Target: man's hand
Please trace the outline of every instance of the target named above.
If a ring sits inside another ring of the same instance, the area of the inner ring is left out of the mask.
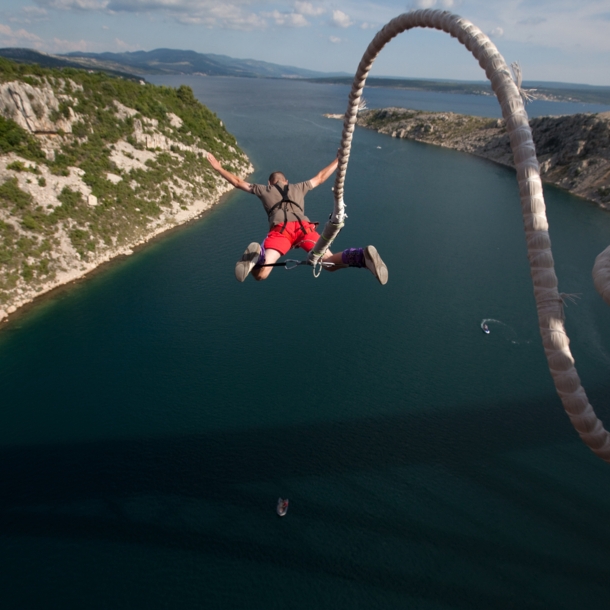
[[[252,185],[222,167],[222,166],[212,153],[207,153],[207,159],[214,170],[218,172],[222,177],[235,187],[250,193],[252,192]]]
[[[221,165],[211,152],[207,154],[207,159],[214,170],[219,171],[223,168],[222,167]]]

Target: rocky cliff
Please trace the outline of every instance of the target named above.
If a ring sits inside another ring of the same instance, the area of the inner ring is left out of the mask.
[[[117,255],[130,254],[133,247],[172,227],[196,217],[219,200],[220,196],[230,188],[210,167],[204,156],[210,150],[233,172],[243,177],[252,171],[252,166],[217,117],[195,99],[189,87],[171,89],[78,70],[48,70],[0,60],[0,321],[38,295],[81,276]]]
[[[610,112],[605,113],[541,117],[530,121],[543,181],[554,184],[610,209]],[[404,138],[447,147],[477,155],[514,168],[509,140],[503,120],[469,116],[446,112],[427,112],[398,108],[379,109],[359,112],[357,124],[397,138]]]

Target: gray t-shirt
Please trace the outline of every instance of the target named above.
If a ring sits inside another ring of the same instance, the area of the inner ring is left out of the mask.
[[[308,218],[304,215],[304,208],[305,204],[304,200],[306,193],[313,188],[309,180],[304,182],[293,184],[289,182],[287,198],[300,206],[300,208],[290,204],[286,204],[286,217],[281,206],[274,210],[269,218],[270,228],[276,225],[283,225],[285,221],[291,222],[300,219],[294,214],[297,213],[301,220],[310,222]],[[273,206],[282,201],[282,196],[275,186],[256,184],[252,184],[252,193],[259,197],[268,215]]]

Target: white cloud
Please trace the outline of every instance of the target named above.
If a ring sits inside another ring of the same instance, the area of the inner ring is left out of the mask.
[[[492,38],[500,38],[504,35],[504,31],[502,27],[494,27],[489,33],[489,37]]]
[[[330,36],[329,39],[330,42],[334,44],[338,44],[344,41],[340,38],[335,36]]]
[[[294,6],[295,12],[312,17],[322,15],[327,11],[321,7],[315,7],[311,2],[295,1]]]
[[[27,6],[22,8],[22,11],[29,16],[36,17],[42,17],[48,15],[47,11],[43,8],[36,6]]]
[[[24,6],[19,14],[7,18],[12,23],[22,23],[28,25],[32,23],[49,20],[47,11],[44,9],[37,6]]]
[[[9,26],[0,23],[0,44],[3,46],[17,46],[24,43],[24,42],[33,43],[38,46],[42,43],[42,39],[36,35],[23,29],[14,30]]]
[[[456,3],[455,0],[414,0],[411,4],[411,8],[422,9],[428,9],[436,7],[438,8],[447,10],[455,6]]]
[[[209,13],[217,13],[219,12],[235,14],[238,9],[234,4],[226,4],[226,5],[208,1],[198,2],[191,0],[51,0],[65,2],[98,1],[105,2],[105,7],[113,11],[120,12],[144,12],[157,11],[180,12],[188,12],[194,15],[198,15],[204,12]]]
[[[104,10],[108,4],[108,0],[39,0],[39,3],[50,8],[60,10],[74,10],[91,11]]]
[[[263,15],[272,19],[278,25],[292,27],[304,27],[310,25],[306,18],[301,13],[285,13],[275,10],[271,13],[264,13]]]
[[[163,13],[169,17],[183,24],[201,25],[212,28],[247,30],[262,29],[268,26],[263,16],[247,11],[241,5],[249,5],[251,0],[235,0],[231,3],[226,4],[213,0],[36,0],[39,5],[58,10],[75,11],[103,11],[111,14],[120,13]],[[285,21],[295,26],[302,25],[305,18],[295,12],[293,17],[286,17]]]
[[[128,43],[118,38],[115,38],[114,41],[115,49],[119,50],[120,51],[134,51],[138,50],[138,47]]]
[[[5,20],[12,23],[18,23],[29,24],[36,22],[44,21],[48,20],[48,12],[43,8],[35,6],[26,6],[21,8],[20,12],[6,17]]]
[[[161,12],[181,23],[187,25],[201,25],[205,27],[213,28],[243,30],[247,31],[267,28],[267,23],[263,16],[244,10],[240,5],[240,0],[230,4],[222,4],[212,0],[70,0],[37,0],[41,2],[67,3],[82,2],[96,2],[103,3],[103,9],[112,13],[124,12],[133,13],[146,13]],[[294,24],[299,23],[299,18],[291,19]]]
[[[108,44],[84,40],[70,40],[55,38],[50,42],[46,42],[44,46],[46,50],[52,53],[64,53],[76,51],[83,52],[97,52],[110,51],[114,52],[135,51],[141,49],[141,45],[135,45],[115,37],[110,46]]]
[[[535,17],[532,17],[518,21],[517,25],[529,26],[530,25],[539,25],[547,21],[548,20],[544,17],[539,16]]]
[[[104,45],[103,47],[98,43],[82,39],[78,40],[71,40],[55,37],[44,39],[24,29],[15,30],[8,26],[0,23],[0,46],[25,46],[49,53],[64,53],[73,51],[88,52],[98,52],[110,50]],[[134,46],[119,39],[115,38],[113,42],[114,49],[119,51],[130,50],[138,50]]]
[[[51,45],[52,51],[60,53],[72,52],[75,51],[86,52],[91,50],[90,44],[86,41],[82,39],[78,41],[69,40],[65,40],[54,38]]]
[[[608,22],[601,19],[601,15],[608,14],[608,0],[539,0],[526,2],[522,0],[470,0],[462,6],[469,11],[462,11],[463,16],[470,20],[484,31],[491,32],[496,28],[501,28],[503,41],[519,44],[533,45],[540,48],[556,49],[563,54],[577,52],[610,53],[610,36],[608,36]]]
[[[354,23],[351,19],[347,14],[340,10],[333,10],[332,15],[331,24],[338,27],[345,28],[349,27]]]
[[[213,6],[207,11],[202,11],[201,17],[209,27],[219,27],[229,29],[248,30],[261,29],[267,26],[266,21],[259,16],[253,13],[248,13],[244,11],[239,7],[233,4],[227,5],[219,5]]]
[[[557,50],[565,57],[570,52],[610,53],[610,37],[607,32],[610,18],[609,0],[444,0],[365,0],[342,0],[333,4],[319,0],[202,0],[33,0],[35,5],[15,11],[16,22],[9,21],[10,15],[3,20],[6,25],[11,25],[17,32],[19,19],[23,24],[42,19],[54,21],[57,17],[51,9],[69,11],[76,15],[83,12],[103,12],[109,15],[109,19],[121,19],[127,13],[135,16],[134,20],[143,14],[158,23],[175,21],[182,24],[220,30],[257,31],[276,25],[288,28],[310,28],[312,33],[327,26],[344,29],[351,27],[358,27],[360,36],[366,36],[366,29],[376,30],[407,7],[449,10],[459,13],[495,38],[502,40],[503,44],[523,44],[530,48],[534,47]],[[29,5],[32,0],[11,0]]]

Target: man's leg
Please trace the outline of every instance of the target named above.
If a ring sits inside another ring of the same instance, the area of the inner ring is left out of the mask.
[[[259,261],[261,253],[261,246],[256,242],[252,242],[248,246],[235,266],[235,276],[238,281],[243,282],[247,277],[255,266]]]
[[[252,276],[258,281],[261,281],[266,279],[272,271],[274,267],[258,266],[254,266],[251,272]],[[278,260],[282,255],[280,252],[271,248],[266,248],[264,258],[264,264],[272,264],[278,261]]]
[[[260,248],[261,252],[261,256],[252,270],[253,277],[258,281],[264,280],[269,276],[273,269],[273,267],[262,266],[268,264],[270,265],[276,263],[280,257],[287,253],[293,245],[296,222],[290,222],[282,227],[278,225],[272,227]]]
[[[388,272],[387,267],[379,255],[374,246],[368,246],[365,248],[349,248],[340,253],[334,254],[328,249],[322,258],[322,261],[331,265],[324,267],[326,270],[332,272],[349,267],[357,267],[369,269],[382,285],[387,283],[388,279]],[[320,237],[315,229],[315,225],[309,224],[311,231],[297,246],[308,252],[312,250]]]
[[[343,268],[347,268],[349,265],[343,263],[342,258],[342,253],[334,254],[329,250],[327,250],[322,258],[323,262],[330,263],[332,264],[332,266],[324,267],[327,271],[332,272],[336,271]]]
[[[334,263],[332,267],[325,267],[327,270],[332,271],[348,267],[368,268],[383,286],[388,280],[388,272],[387,267],[379,255],[374,246],[368,246],[365,248],[349,248],[340,253],[333,254],[328,251],[323,258],[324,262]]]
[[[319,233],[315,229],[315,225],[311,222],[309,225],[310,231],[301,241],[297,243],[295,247],[303,249],[308,254],[315,246],[320,237]],[[341,253],[333,255],[330,249],[327,249],[322,258],[322,262],[332,263],[332,266],[324,267],[328,271],[332,272],[342,268],[346,268],[348,265],[343,263],[341,256]]]
[[[292,243],[288,237],[289,231],[282,232],[276,225],[270,231],[261,245],[256,242],[251,243],[245,251],[235,267],[235,276],[238,281],[243,282],[251,272],[255,280],[263,280],[267,278],[274,267],[262,267],[265,263],[273,264],[286,252],[290,250]]]

